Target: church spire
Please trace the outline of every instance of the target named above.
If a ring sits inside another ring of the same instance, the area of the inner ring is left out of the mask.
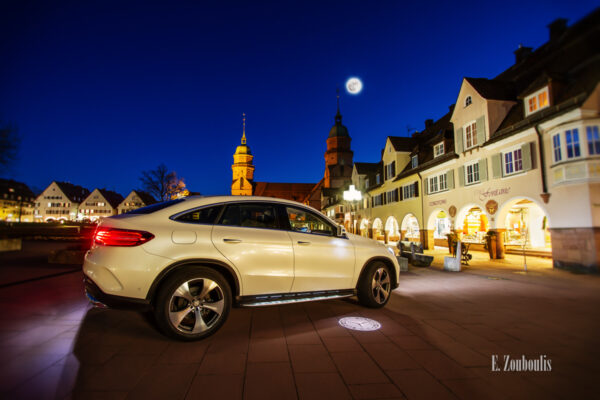
[[[340,92],[339,87],[336,88],[337,106],[337,112],[335,118],[336,124],[341,124],[342,118],[342,116],[340,112]]]
[[[245,126],[246,124],[246,116],[244,112],[243,115],[243,135],[241,140],[241,144],[244,145],[246,145]]]

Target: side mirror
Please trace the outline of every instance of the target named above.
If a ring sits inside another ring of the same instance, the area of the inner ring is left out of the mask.
[[[337,237],[341,237],[345,235],[345,228],[343,226],[339,225],[337,225]]]

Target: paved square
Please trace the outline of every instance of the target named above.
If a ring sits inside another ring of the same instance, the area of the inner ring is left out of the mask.
[[[253,399],[372,399],[591,398],[597,396],[600,351],[596,345],[599,329],[600,277],[570,273],[546,268],[548,262],[532,260],[527,275],[505,263],[491,264],[482,257],[461,273],[443,272],[440,267],[443,254],[439,253],[432,268],[412,269],[401,277],[401,285],[394,293],[388,306],[380,310],[365,309],[352,299],[271,307],[234,309],[222,330],[208,340],[192,343],[173,342],[158,333],[150,316],[129,311],[91,309],[83,295],[81,272],[0,288],[0,392],[3,398],[72,399],[188,398]],[[492,372],[492,356],[535,359],[541,356],[551,361],[551,372]],[[339,319],[348,316],[370,317],[382,324],[379,330],[368,332],[347,330],[338,324]]]

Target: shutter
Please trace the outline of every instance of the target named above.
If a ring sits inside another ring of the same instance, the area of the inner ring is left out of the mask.
[[[392,162],[392,176],[393,178],[396,174],[395,166],[395,162],[396,161]]]
[[[530,142],[529,142],[522,145],[521,148],[522,161],[523,171],[527,171],[532,169],[532,165],[531,148],[532,146]]]
[[[502,153],[492,154],[492,170],[493,178],[501,178],[502,176]]]
[[[484,159],[479,160],[479,174],[480,182],[486,181],[488,180],[487,167],[487,158],[482,158]]]
[[[401,199],[401,190],[402,189],[399,188],[395,189],[396,193],[396,201],[402,200]]]
[[[419,183],[417,180],[415,183],[414,181],[415,193],[415,197],[419,197]]]
[[[382,198],[381,204],[383,205],[387,204],[386,199],[387,201],[385,193],[381,193],[380,195]]]
[[[465,178],[464,173],[464,166],[460,166],[458,169],[458,176],[459,186],[464,186],[464,182]]]
[[[463,129],[462,127],[455,130],[455,150],[457,154],[459,154],[463,152]]]
[[[452,169],[446,173],[447,188],[450,189],[454,189],[454,173]]]
[[[384,165],[383,170],[383,175],[384,181],[387,180],[387,165]]]
[[[399,187],[399,200],[402,201],[403,199],[403,187]]]
[[[429,194],[429,178],[425,178],[424,181],[424,194]]]
[[[477,145],[480,146],[484,144],[486,136],[485,127],[485,118],[486,117],[482,116],[476,120],[477,138]]]

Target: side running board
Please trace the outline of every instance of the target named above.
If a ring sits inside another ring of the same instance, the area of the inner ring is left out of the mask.
[[[237,298],[237,303],[239,306],[250,307],[276,305],[296,303],[312,301],[326,300],[340,298],[355,296],[355,289],[345,289],[343,290],[334,290],[307,292],[261,295],[251,296],[241,296]]]

